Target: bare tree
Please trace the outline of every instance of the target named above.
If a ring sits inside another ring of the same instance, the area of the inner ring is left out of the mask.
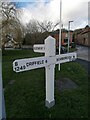
[[[38,21],[34,19],[30,20],[31,21],[27,24],[26,29],[26,34],[27,32],[26,39],[26,43],[35,44],[36,43],[40,43],[38,42],[42,43],[45,38],[49,35],[50,35],[50,33],[54,31],[55,27],[59,25],[60,22],[57,21],[54,25],[53,22],[49,21],[46,21],[46,20],[42,22]],[[24,41],[25,43],[25,38]]]
[[[36,20],[32,19],[33,20],[30,20],[28,24],[26,26],[26,31],[28,32],[26,32],[28,35],[29,36],[28,43],[29,43],[33,44],[37,42],[40,34],[39,29],[39,27]],[[27,35],[26,35],[26,36],[27,36]]]
[[[38,22],[37,20],[37,22],[39,26],[40,31],[43,32],[53,32],[56,27],[60,24],[60,23],[59,19],[56,23],[54,23],[51,21],[46,21],[46,20],[42,22]]]
[[[31,34],[39,32],[38,31],[38,26],[36,20],[32,19],[34,20],[29,20],[31,21],[27,24],[26,28],[28,33],[32,33]]]
[[[1,6],[0,7],[2,8],[1,11],[2,19],[1,17],[2,23],[1,25],[0,23],[0,29],[2,29],[2,47],[4,47],[4,46],[7,41],[6,35],[8,34],[12,34],[13,38],[14,36],[15,41],[18,41],[20,43],[21,42],[22,34],[22,27],[19,20],[17,16],[17,10],[15,6],[14,2],[2,2]]]
[[[42,32],[50,32],[52,28],[53,24],[51,21],[50,21],[44,20],[46,21],[40,22],[37,21],[38,24],[41,31]]]
[[[1,6],[0,6],[2,9],[1,8],[2,20],[2,26],[1,30],[5,25],[6,27],[6,24],[10,23],[9,20],[12,19],[17,20],[15,19],[19,20],[16,18],[16,10],[14,4],[10,2],[2,2]]]

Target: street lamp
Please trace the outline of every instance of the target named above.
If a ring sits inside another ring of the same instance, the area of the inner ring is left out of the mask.
[[[69,48],[70,36],[70,23],[74,21],[69,21],[68,24],[68,51],[69,53]]]

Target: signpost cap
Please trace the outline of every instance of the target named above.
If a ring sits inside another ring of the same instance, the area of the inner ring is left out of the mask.
[[[55,39],[55,38],[49,35],[46,39],[48,40],[49,39]]]

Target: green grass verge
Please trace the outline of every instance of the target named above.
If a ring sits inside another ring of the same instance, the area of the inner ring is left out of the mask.
[[[77,51],[77,48],[70,48],[69,50],[70,52],[74,52]]]
[[[62,77],[67,78],[65,77],[69,78],[75,82],[79,86],[77,89],[67,90],[61,92],[57,89],[55,84],[55,98],[56,102],[55,106],[50,109],[46,108],[45,105],[45,69],[43,68],[30,71],[23,72],[21,73],[17,73],[13,72],[12,68],[12,64],[15,59],[21,58],[25,58],[32,57],[40,56],[43,54],[37,54],[30,50],[13,50],[11,51],[4,51],[3,62],[3,81],[5,90],[5,94],[6,110],[7,118],[13,118],[11,119],[20,118],[45,118],[45,119],[52,118],[87,118],[88,116],[88,75],[86,70],[78,63],[74,62],[66,63],[61,65],[61,69],[60,73],[58,70],[58,66],[56,66],[55,71],[55,80],[57,80],[61,78]],[[14,84],[10,85],[8,83],[13,80],[15,80]]]

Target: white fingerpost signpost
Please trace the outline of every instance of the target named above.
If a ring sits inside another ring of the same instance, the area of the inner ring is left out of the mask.
[[[55,104],[54,95],[54,75],[55,61],[56,48],[55,41],[57,41],[53,38],[49,36],[45,41],[45,56],[47,56],[52,59],[50,61],[52,62],[47,66],[45,67],[46,73],[46,98],[45,105],[50,108],[51,107]]]
[[[55,66],[55,64],[59,64],[75,60],[77,58],[77,54],[75,52],[71,53],[65,54],[56,55],[56,42],[55,38],[54,38],[50,36],[45,39],[45,43],[43,46],[42,44],[34,45],[33,48],[34,52],[46,53],[44,54],[46,55],[42,57],[30,58],[22,59],[18,59],[13,62],[13,70],[16,72],[21,72],[34,69],[45,67],[46,84],[46,95],[45,106],[49,108],[52,108],[50,107],[54,106],[55,102],[54,95],[54,76],[55,70],[54,72]]]

